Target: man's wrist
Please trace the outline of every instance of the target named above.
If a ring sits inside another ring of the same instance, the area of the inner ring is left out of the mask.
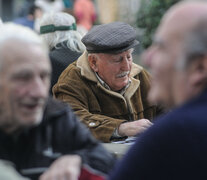
[[[118,131],[118,128],[116,128],[112,135],[112,138],[119,138],[124,137],[120,135]]]

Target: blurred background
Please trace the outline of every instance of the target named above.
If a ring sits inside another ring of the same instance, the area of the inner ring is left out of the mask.
[[[117,21],[122,21],[130,24],[136,29],[137,33],[137,38],[140,42],[140,44],[135,50],[134,57],[134,61],[137,63],[141,63],[139,59],[140,53],[152,43],[153,35],[159,23],[162,16],[168,8],[180,0],[91,0],[94,6],[96,15],[92,25],[107,23]],[[62,11],[67,12],[75,16],[74,11],[74,7],[77,0],[0,0],[0,16],[3,22],[12,21],[18,21],[22,19],[20,18],[26,17],[31,10],[30,8],[31,4],[34,4],[41,8],[43,13],[50,11]],[[40,17],[36,18],[36,22],[37,21]],[[38,33],[38,25],[36,30]]]

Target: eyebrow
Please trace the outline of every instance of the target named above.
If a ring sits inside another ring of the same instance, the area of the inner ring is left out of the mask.
[[[116,60],[121,61],[124,59],[123,56],[119,56],[118,58],[112,58],[113,61],[118,61]],[[131,55],[131,54],[130,53],[130,55]]]
[[[127,50],[130,56],[131,54],[132,56],[132,54],[134,51],[134,49],[132,48],[128,50]],[[114,56],[116,57],[117,55],[112,55],[112,59],[113,57],[115,60]],[[122,54],[119,59],[121,60],[121,57],[123,60],[123,58]]]

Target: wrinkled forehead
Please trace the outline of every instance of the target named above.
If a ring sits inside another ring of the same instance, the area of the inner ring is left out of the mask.
[[[34,49],[41,49],[40,53],[43,54],[47,55],[48,53],[47,48],[41,45],[43,44],[29,42],[21,40],[21,39],[12,38],[5,41],[5,42],[1,44],[0,48],[1,54],[13,54],[18,56],[19,55],[25,55],[29,54],[29,51],[32,51]]]
[[[49,61],[48,54],[46,50],[39,44],[35,43],[24,42],[24,41],[13,39],[9,39],[11,40],[6,41],[2,47],[1,45],[0,51],[1,55],[0,62],[2,66],[11,66],[12,64],[27,63],[33,63],[48,64],[48,66],[50,66]]]

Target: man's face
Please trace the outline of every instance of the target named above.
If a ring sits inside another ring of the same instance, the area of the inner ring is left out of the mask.
[[[96,71],[103,81],[114,91],[118,91],[125,87],[128,84],[129,80],[129,74],[131,70],[132,60],[132,50],[128,50],[116,55],[112,54],[102,54],[104,53],[99,54],[96,62],[96,66],[94,70],[95,71]]]
[[[46,101],[48,96],[48,92],[50,83],[50,77],[51,69],[49,61],[47,56],[45,52],[37,45],[33,45],[20,42],[8,42],[4,47],[2,51],[4,52],[2,66],[0,73],[0,87],[1,91],[0,96],[0,126],[5,129],[11,131],[16,128],[25,127],[37,124],[41,121]]]
[[[177,27],[173,27],[174,25],[169,23],[160,26],[155,36],[155,40],[153,44],[145,53],[145,63],[149,65],[151,69],[152,77],[152,82],[151,89],[149,93],[149,100],[153,102],[158,103],[165,106],[170,108],[174,106],[178,103],[177,101],[178,97],[181,98],[185,91],[185,86],[187,82],[187,76],[186,72],[176,70],[176,66],[177,62],[181,60],[182,54],[182,38],[183,32],[181,28]]]

